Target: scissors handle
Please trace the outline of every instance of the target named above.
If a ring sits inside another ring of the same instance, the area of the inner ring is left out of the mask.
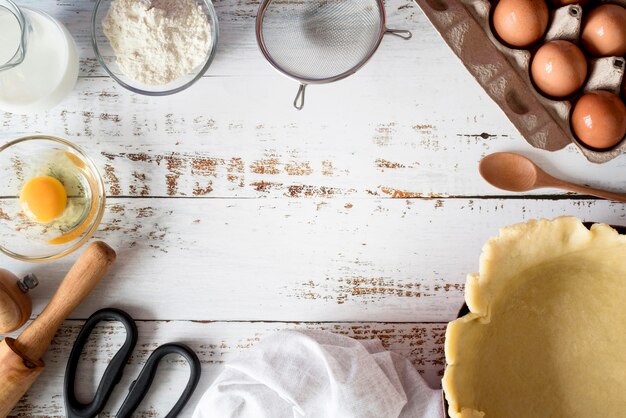
[[[70,354],[66,370],[64,389],[66,408],[66,414],[68,418],[93,418],[101,412],[109,399],[114,388],[121,380],[124,369],[137,342],[137,328],[133,319],[124,311],[117,309],[110,308],[100,310],[93,314],[86,322],[78,336]],[[93,330],[99,323],[108,320],[122,322],[126,330],[126,340],[107,367],[99,384],[93,399],[90,403],[84,404],[78,401],[75,395],[75,385],[77,368],[83,349]],[[187,384],[182,394],[166,418],[174,418],[180,413],[193,393],[198,383],[201,372],[200,362],[195,352],[185,345],[178,343],[169,343],[158,347],[149,357],[136,380],[131,384],[128,394],[116,416],[118,418],[129,418],[139,405],[148,392],[156,374],[159,364],[164,357],[170,354],[177,354],[183,356],[190,365],[190,376]]]
[[[91,418],[99,414],[104,408],[114,388],[120,381],[126,364],[137,342],[137,327],[130,315],[123,311],[111,308],[97,311],[86,321],[77,338],[71,351],[66,369],[64,384],[64,389],[66,409],[67,418]],[[124,325],[126,332],[126,340],[120,349],[115,355],[107,367],[91,402],[84,404],[77,400],[75,393],[76,373],[78,364],[84,347],[95,327],[102,321],[115,321],[120,322]]]
[[[193,393],[198,383],[201,372],[201,367],[200,362],[195,352],[185,345],[178,343],[169,343],[159,347],[151,354],[139,375],[137,379],[132,383],[128,394],[115,418],[129,418],[139,405],[148,392],[155,376],[159,364],[164,357],[170,354],[177,354],[183,356],[187,361],[190,367],[190,376],[187,384],[181,396],[174,406],[166,416],[166,418],[173,418],[179,415]]]

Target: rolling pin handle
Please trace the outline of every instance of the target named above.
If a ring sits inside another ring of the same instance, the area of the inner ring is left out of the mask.
[[[95,241],[89,245],[77,260],[64,279],[49,303],[39,316],[16,338],[15,345],[18,351],[26,357],[33,359],[39,359],[48,348],[57,331],[65,320],[89,294],[104,275],[117,256],[115,251],[102,241]]]

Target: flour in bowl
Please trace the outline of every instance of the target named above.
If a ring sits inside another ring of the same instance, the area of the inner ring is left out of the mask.
[[[103,23],[103,29],[115,53],[119,67],[127,76],[147,85],[164,85],[189,73],[204,62],[211,46],[211,33],[208,19],[201,6],[194,0],[113,0]]]

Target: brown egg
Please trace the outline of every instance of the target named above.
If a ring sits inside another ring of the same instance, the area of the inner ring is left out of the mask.
[[[592,10],[584,17],[581,36],[582,45],[586,51],[595,56],[622,56],[626,55],[626,9],[616,4],[604,4]]]
[[[582,96],[575,105],[571,117],[571,124],[573,131],[577,138],[592,148],[601,149],[605,149],[610,148],[620,142],[626,134],[626,107],[619,97],[609,92],[599,90],[593,92],[587,93]]]
[[[548,96],[559,98],[569,96],[582,87],[587,75],[587,63],[584,55],[578,47],[570,42],[562,40],[555,40],[542,45],[536,52],[531,64],[531,72],[532,78],[537,88],[543,93]]]
[[[575,4],[577,4],[582,6],[587,4],[591,1],[589,0],[552,0],[552,4],[556,7],[560,7]]]
[[[541,39],[546,30],[548,22],[548,9],[544,0],[500,0],[496,6],[493,15],[493,27],[500,39],[511,46],[521,48],[527,47]]]

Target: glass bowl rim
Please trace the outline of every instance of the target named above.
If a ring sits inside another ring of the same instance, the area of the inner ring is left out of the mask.
[[[87,163],[95,178],[98,186],[98,191],[100,198],[100,203],[97,211],[91,224],[79,240],[69,247],[61,251],[54,254],[43,256],[30,256],[17,253],[8,249],[4,245],[0,244],[0,251],[8,256],[21,261],[34,262],[44,262],[59,259],[75,251],[86,243],[91,238],[98,228],[104,214],[106,199],[106,193],[103,179],[95,164],[82,148],[65,139],[48,135],[31,135],[11,140],[0,147],[0,154],[13,146],[26,142],[37,140],[49,141],[63,145],[76,152],[83,161]]]
[[[211,46],[211,50],[207,59],[204,65],[192,79],[180,86],[170,90],[150,91],[144,90],[134,87],[117,77],[106,64],[99,50],[96,35],[96,27],[98,23],[96,20],[101,3],[114,0],[96,0],[91,19],[91,41],[94,52],[99,63],[106,73],[120,85],[126,89],[134,93],[149,96],[164,96],[174,94],[182,91],[188,88],[202,78],[212,63],[216,54],[219,37],[219,24],[218,17],[211,0],[197,0],[205,4],[211,19],[212,33]]]

